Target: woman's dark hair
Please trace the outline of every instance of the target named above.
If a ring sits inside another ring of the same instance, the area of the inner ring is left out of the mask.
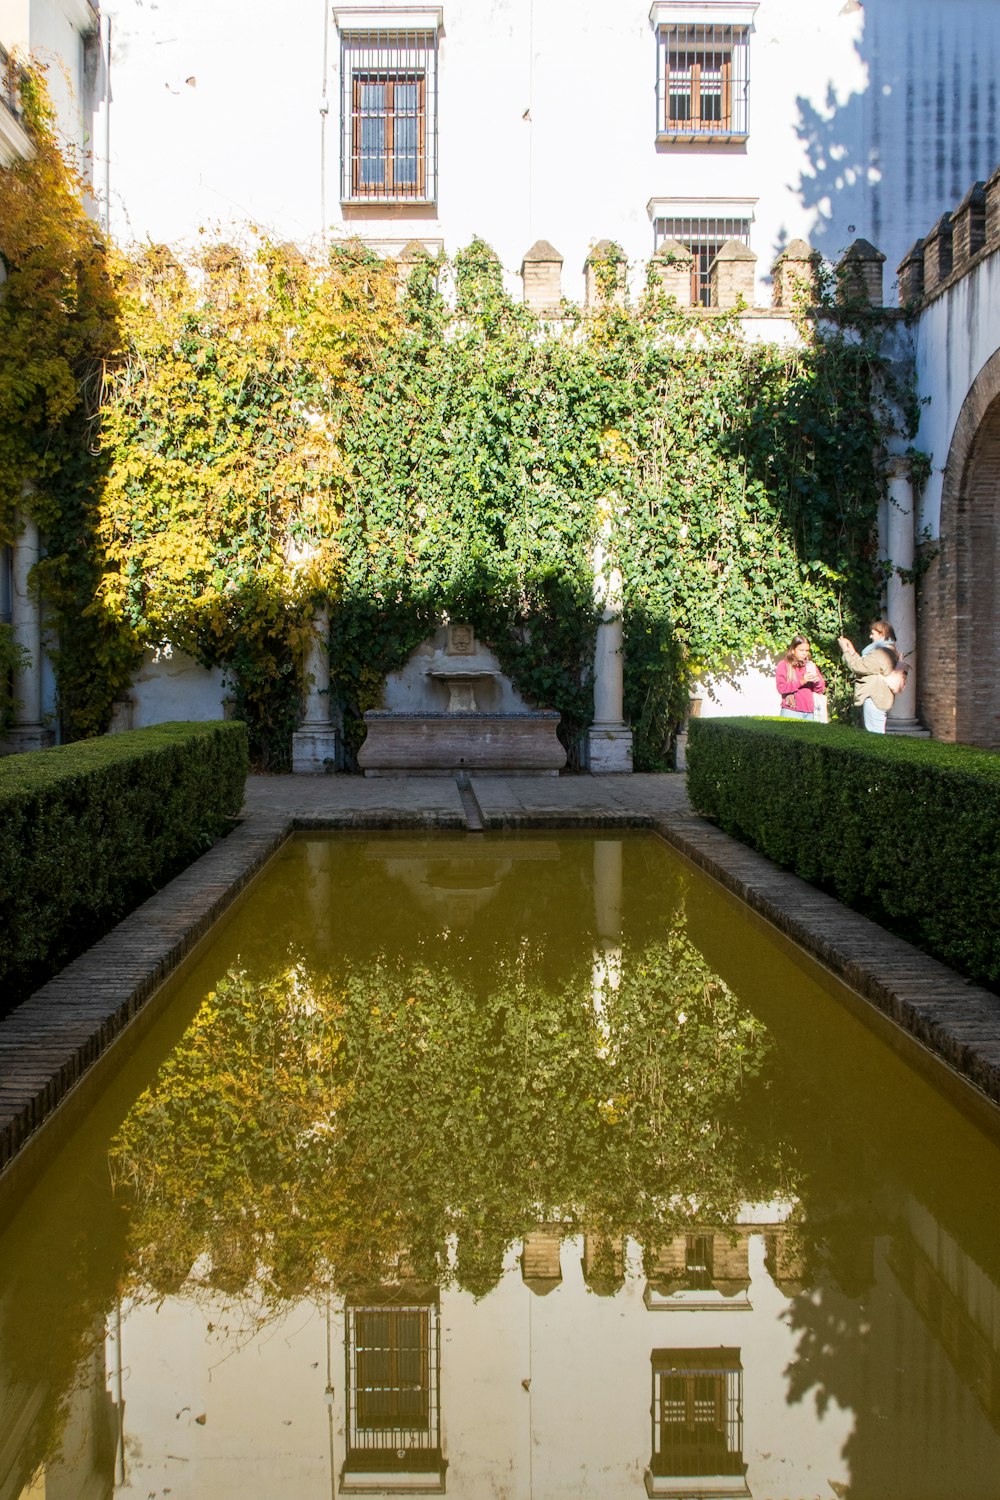
[[[876,618],[871,621],[870,630],[878,632],[884,641],[894,643],[896,639],[895,633],[893,628],[889,621],[883,618]]]
[[[794,653],[798,646],[804,644],[809,645],[808,638],[801,634],[796,634],[792,639],[785,654],[785,660],[790,663],[794,662]]]

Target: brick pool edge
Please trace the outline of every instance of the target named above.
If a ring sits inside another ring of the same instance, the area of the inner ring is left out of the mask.
[[[92,1095],[79,1084],[96,1082],[149,1027],[159,1010],[149,1003],[291,833],[297,830],[466,829],[464,816],[437,808],[424,811],[257,812],[0,1022],[0,1188],[5,1206],[30,1185],[33,1152],[24,1148],[51,1134],[40,1127],[62,1123],[67,1130]],[[1000,1138],[1000,999],[963,978],[688,812],[648,812],[639,807],[611,810],[550,808],[485,814],[487,829],[648,827],[854,993],[856,1011],[994,1137]]]

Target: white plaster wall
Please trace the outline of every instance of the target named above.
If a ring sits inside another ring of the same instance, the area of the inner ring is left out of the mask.
[[[700,717],[711,718],[744,715],[777,715],[781,709],[775,683],[775,661],[762,658],[759,662],[736,666],[726,677],[705,676],[690,694],[701,702]]]
[[[88,175],[90,167],[90,148],[92,144],[93,102],[85,75],[83,35],[97,26],[97,17],[87,0],[0,0],[0,41],[8,52],[31,58],[43,68],[55,111],[56,127],[63,146],[77,166]]]
[[[482,672],[495,675],[485,676],[474,684],[473,689],[478,710],[482,712],[526,712],[529,706],[504,675],[496,655],[479,642],[474,656],[450,656],[446,655],[447,630],[442,628],[414,652],[402,669],[387,676],[381,708],[395,712],[447,711],[451,699],[447,684],[428,676],[429,672]]]
[[[751,45],[750,137],[746,147],[657,147],[655,141],[656,45],[645,0],[445,0],[439,76],[440,190],[437,211],[391,210],[345,220],[339,206],[338,34],[329,26],[326,208],[331,234],[359,233],[374,240],[442,239],[451,251],[480,234],[495,246],[514,289],[523,252],[542,235],[564,255],[564,291],[580,300],[587,249],[599,237],[620,240],[632,261],[644,261],[653,250],[650,199],[758,199],[752,237],[764,301],[772,258],[789,238],[804,236],[833,258],[857,236],[869,237],[887,253],[887,293],[904,250],[1000,156],[996,93],[991,81],[1000,67],[1000,5],[982,0],[911,0],[760,0]],[[300,3],[277,13],[262,0],[159,0],[106,0],[114,30],[111,184],[113,228],[123,239],[192,240],[202,228],[229,233],[249,222],[278,237],[313,242],[322,235],[319,102],[323,86],[324,8]]]
[[[82,31],[92,29],[89,8],[82,0],[30,0],[30,50],[33,57],[45,66],[47,84],[55,107],[58,127],[62,139],[82,169],[88,167],[86,158],[91,146],[92,121],[84,76],[84,49]]]
[[[979,263],[972,272],[926,306],[916,326],[915,337],[918,392],[926,400],[915,445],[932,457],[932,474],[924,489],[917,530],[927,527],[932,537],[939,537],[943,474],[955,427],[969,389],[988,359],[1000,348],[1000,249]]]
[[[169,646],[145,652],[142,664],[133,681],[129,695],[133,702],[132,727],[139,728],[176,720],[197,721],[222,719],[224,715],[223,701],[227,695],[221,668],[206,669],[185,654]]]
[[[9,53],[15,50],[27,51],[30,46],[30,0],[0,0],[0,40]]]

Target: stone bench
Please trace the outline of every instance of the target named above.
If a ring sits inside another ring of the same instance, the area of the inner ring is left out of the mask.
[[[364,714],[368,734],[358,754],[358,763],[366,777],[404,775],[451,775],[463,771],[475,774],[529,775],[557,775],[566,763],[566,752],[556,734],[561,715],[554,711],[516,712],[397,712],[375,709]]]

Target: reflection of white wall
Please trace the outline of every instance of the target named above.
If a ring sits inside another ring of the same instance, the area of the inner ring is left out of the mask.
[[[175,720],[199,721],[221,719],[223,715],[223,701],[226,695],[222,670],[204,668],[184,653],[167,646],[146,652],[130,690],[130,696],[134,703],[132,726],[138,728]]]
[[[976,178],[988,174],[1000,149],[992,80],[1000,69],[1000,7],[986,0],[808,0],[759,0],[750,47],[750,134],[745,149],[655,146],[656,47],[648,0],[583,0],[573,8],[543,0],[444,0],[439,70],[440,190],[436,212],[385,211],[348,221],[339,207],[338,35],[330,25],[328,74],[323,74],[323,6],[286,6],[278,23],[267,0],[178,0],[107,0],[115,31],[112,189],[115,231],[127,238],[194,239],[200,226],[255,223],[280,239],[315,240],[321,232],[321,91],[327,89],[325,198],[330,231],[403,244],[413,236],[442,240],[451,251],[480,233],[495,246],[515,288],[522,255],[539,236],[547,237],[565,257],[564,289],[580,301],[583,262],[593,241],[616,238],[635,262],[653,249],[650,200],[757,199],[751,239],[764,278],[780,245],[800,235],[834,257],[858,235],[871,239],[887,253],[887,290],[904,251]]]
[[[738,1347],[743,1365],[744,1455],[751,1494],[786,1500],[808,1494],[834,1500],[830,1480],[846,1486],[849,1476],[840,1455],[854,1418],[832,1402],[821,1416],[810,1401],[788,1406],[786,1369],[795,1361],[795,1336],[782,1316],[789,1304],[765,1270],[762,1234],[750,1240],[751,1312],[649,1312],[635,1247],[629,1247],[627,1284],[613,1297],[597,1296],[583,1282],[580,1238],[566,1239],[561,1248],[562,1281],[544,1298],[523,1285],[516,1244],[508,1251],[501,1283],[480,1302],[456,1289],[441,1294],[441,1414],[448,1494],[456,1500],[511,1499],[606,1500],[609,1495],[639,1495],[650,1454],[651,1351],[658,1348]],[[281,1493],[307,1500],[330,1493],[330,1448],[325,1395],[328,1351],[325,1312],[303,1302],[255,1334],[249,1311],[169,1297],[158,1308],[136,1307],[124,1319],[123,1346],[129,1463],[133,1485],[151,1493],[170,1485],[176,1500],[272,1500]],[[338,1472],[344,1458],[345,1370],[343,1317],[332,1317],[329,1355],[334,1397],[334,1465]]]
[[[138,1494],[161,1494],[168,1487],[176,1500],[271,1500],[290,1493],[303,1500],[331,1494],[326,1402],[326,1329],[324,1315],[309,1305],[297,1305],[255,1337],[248,1309],[245,1327],[240,1308],[173,1298],[159,1307],[142,1306],[128,1310],[123,1323],[126,1477]],[[337,1347],[341,1360],[334,1378],[342,1384],[342,1333]],[[115,1350],[108,1348],[108,1369],[114,1369]]]

